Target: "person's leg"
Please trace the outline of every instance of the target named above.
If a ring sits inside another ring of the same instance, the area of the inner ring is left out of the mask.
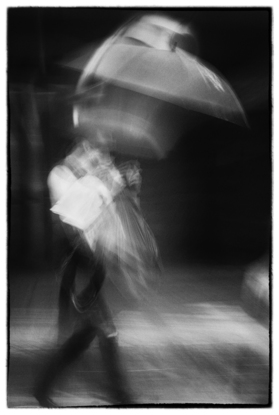
[[[78,312],[83,313],[89,311],[96,302],[105,279],[106,274],[104,265],[103,265],[102,261],[91,252],[91,254],[89,258],[85,256],[82,262],[87,261],[87,267],[90,273],[90,277],[88,283],[84,289],[78,294],[73,293],[73,297],[72,297],[75,307]]]
[[[75,253],[73,249],[70,251],[72,252],[68,251],[68,255],[62,267],[62,276],[60,288],[59,292],[58,305],[58,342],[61,343],[64,339],[68,332],[69,334],[70,327],[72,320],[70,311],[72,307],[71,294],[74,289],[75,280],[77,269],[77,262]]]
[[[124,404],[128,405],[134,403],[124,368],[121,359],[118,343],[118,334],[112,318],[111,312],[101,293],[98,297],[98,307],[100,312],[101,320],[98,331],[99,345],[102,358],[108,377],[110,394],[116,404]]]
[[[119,350],[117,333],[115,332],[110,336],[104,333],[99,333],[99,345],[104,365],[108,376],[109,388],[109,393],[113,400],[115,404],[130,405],[135,402],[133,399],[124,368],[121,361]]]
[[[35,396],[41,406],[46,407],[56,406],[49,397],[53,386],[58,377],[62,374],[66,367],[72,363],[88,348],[95,337],[97,330],[90,323],[84,325],[73,334],[58,351],[54,352],[50,359],[46,362],[45,369],[39,378],[35,390]]]

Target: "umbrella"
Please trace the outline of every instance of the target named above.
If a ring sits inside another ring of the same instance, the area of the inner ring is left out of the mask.
[[[233,122],[238,123],[242,125],[246,123],[244,112],[238,99],[229,84],[215,70],[206,65],[195,56],[178,47],[178,42],[180,38],[190,33],[189,29],[170,19],[154,16],[147,16],[123,28],[105,42],[96,52],[85,67],[82,75],[78,84],[78,90],[82,90],[88,80],[92,76],[125,88],[161,99],[191,109]]]
[[[243,126],[247,124],[243,108],[229,84],[216,70],[210,67],[195,56],[182,48],[183,41],[192,34],[189,26],[183,26],[171,19],[159,16],[146,16],[125,25],[99,47],[86,65],[79,80],[77,88],[78,93],[90,92],[92,80],[99,81],[105,85],[112,85],[115,90],[106,91],[104,100],[99,99],[98,105],[88,106],[76,106],[75,112],[79,112],[79,122],[87,123],[91,121],[113,131],[113,123],[123,141],[128,133],[135,144],[133,137],[147,143],[151,141],[154,136],[154,129],[152,123],[157,131],[158,124],[148,114],[156,100],[157,114],[163,109],[171,105],[226,120]],[[162,155],[167,152],[175,140],[172,134],[171,144],[163,146]],[[143,102],[149,102],[140,109],[136,103],[139,99]],[[152,144],[158,147],[156,138]],[[174,124],[170,116],[169,125]],[[121,105],[117,101],[120,96]],[[124,95],[127,100],[125,104]]]

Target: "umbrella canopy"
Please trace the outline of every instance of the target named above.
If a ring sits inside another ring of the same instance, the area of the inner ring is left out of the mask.
[[[166,101],[182,107],[206,114],[242,125],[246,125],[246,120],[244,112],[240,103],[227,81],[214,69],[205,64],[195,56],[183,50],[179,46],[182,39],[188,36],[191,32],[187,26],[182,26],[177,22],[167,18],[155,16],[146,16],[141,19],[122,28],[105,42],[94,54],[85,67],[78,84],[78,91],[85,90],[92,76],[96,78],[130,90]]]
[[[142,157],[165,158],[179,137],[188,133],[196,119],[195,114],[204,114],[241,125],[246,125],[246,118],[240,103],[229,84],[216,72],[203,63],[194,55],[188,52],[188,39],[193,37],[190,28],[168,18],[157,16],[146,16],[138,20],[134,20],[121,28],[98,48],[83,69],[77,87],[77,101],[74,108],[74,125],[81,127],[87,136],[95,140],[100,136],[97,131],[102,130],[102,141],[113,151]]]

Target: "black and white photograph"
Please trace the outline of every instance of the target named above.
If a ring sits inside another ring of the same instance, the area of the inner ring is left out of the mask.
[[[89,6],[10,6],[6,8],[7,36],[7,147],[7,319],[6,408],[25,408],[268,408],[272,407],[272,302],[273,220],[272,216],[273,146],[273,7],[186,6],[97,6],[93,3]]]

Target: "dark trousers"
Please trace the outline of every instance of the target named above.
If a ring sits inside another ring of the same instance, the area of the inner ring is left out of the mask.
[[[66,258],[62,267],[62,273],[58,304],[58,338],[60,342],[71,329],[73,318],[77,311],[80,312],[85,312],[96,300],[99,294],[105,279],[105,268],[102,262],[94,256],[92,252],[87,252],[84,247],[72,247],[69,242],[66,253]],[[89,275],[87,286],[77,295],[75,286],[77,273],[80,267],[86,268]],[[74,311],[74,303],[76,307]]]
[[[70,310],[75,311],[75,323],[73,332],[67,340],[59,347],[58,351],[54,351],[48,360],[44,370],[38,380],[35,395],[39,401],[45,402],[45,397],[49,396],[53,387],[55,382],[69,365],[79,358],[81,354],[87,350],[97,335],[99,342],[100,352],[107,372],[109,383],[109,393],[115,404],[131,404],[131,398],[128,392],[128,386],[121,363],[119,353],[117,339],[117,334],[110,311],[101,293],[101,288],[105,278],[105,268],[100,260],[89,255],[78,249],[74,248],[69,254],[67,259],[64,265],[59,296],[59,310],[58,325],[60,344],[65,331],[64,329],[72,323],[71,319],[73,315]],[[85,264],[90,268],[91,277],[88,284],[82,292],[75,296],[75,279],[80,263]]]
[[[98,337],[100,350],[103,362],[108,377],[109,385],[108,393],[114,404],[131,404],[131,395],[129,391],[129,387],[122,366],[116,336],[109,336],[99,327],[95,327],[89,318],[77,329],[74,332],[66,342],[61,346],[57,352],[54,352],[48,360],[44,371],[38,380],[36,391],[36,397],[42,397],[49,396],[56,381],[63,373],[66,368],[80,357],[82,353],[86,351],[94,340],[96,336]]]

